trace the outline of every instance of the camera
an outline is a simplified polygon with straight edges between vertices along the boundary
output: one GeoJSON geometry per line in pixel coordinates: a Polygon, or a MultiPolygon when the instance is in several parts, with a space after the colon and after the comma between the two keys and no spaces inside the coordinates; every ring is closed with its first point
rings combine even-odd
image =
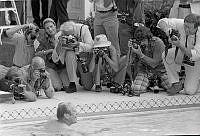
{"type": "Polygon", "coordinates": [[[46,72],[45,69],[41,69],[39,70],[40,74],[40,78],[42,79],[46,79],[47,77],[46,73],[44,72],[46,72]]]}
{"type": "Polygon", "coordinates": [[[16,80],[15,78],[13,82],[10,86],[10,90],[11,89],[14,95],[14,98],[17,100],[24,99],[24,88],[22,88],[26,85],[22,84],[22,80],[20,78],[16,78],[16,80]]]}
{"type": "Polygon", "coordinates": [[[178,41],[176,40],[180,39],[180,35],[179,31],[175,29],[171,29],[169,32],[169,37],[170,37],[172,41],[178,41]]]}
{"type": "Polygon", "coordinates": [[[39,28],[34,29],[30,28],[26,28],[25,32],[26,36],[30,35],[30,39],[33,40],[35,40],[36,39],[38,34],[37,33],[39,32],[39,28]]]}
{"type": "Polygon", "coordinates": [[[195,65],[195,61],[191,61],[190,58],[186,55],[184,55],[183,59],[183,63],[188,65],[193,66],[195,65]]]}
{"type": "Polygon", "coordinates": [[[119,21],[123,24],[125,24],[127,21],[128,16],[129,18],[129,13],[123,12],[122,13],[118,13],[117,18],[118,16],[119,21]]]}
{"type": "Polygon", "coordinates": [[[111,10],[112,10],[112,12],[118,11],[117,10],[117,8],[113,6],[111,10]]]}
{"type": "Polygon", "coordinates": [[[78,61],[81,63],[81,67],[84,74],[85,73],[89,72],[89,70],[86,64],[86,59],[80,58],[78,55],[77,57],[77,61],[78,61]]]}
{"type": "Polygon", "coordinates": [[[107,55],[109,54],[109,50],[108,47],[103,47],[99,48],[95,48],[93,49],[95,54],[99,57],[103,57],[104,54],[108,54],[107,55]]]}
{"type": "Polygon", "coordinates": [[[73,43],[75,43],[77,41],[75,36],[71,35],[63,35],[59,37],[59,41],[65,41],[65,44],[64,42],[62,46],[64,47],[68,47],[68,44],[73,43]]]}
{"type": "Polygon", "coordinates": [[[128,44],[128,46],[134,48],[134,49],[138,49],[138,45],[140,45],[140,42],[135,39],[129,39],[128,44]]]}

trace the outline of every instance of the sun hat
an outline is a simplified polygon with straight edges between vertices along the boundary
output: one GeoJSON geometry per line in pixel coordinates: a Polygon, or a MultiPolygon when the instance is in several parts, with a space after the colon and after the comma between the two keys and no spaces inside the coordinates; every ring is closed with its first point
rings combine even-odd
{"type": "Polygon", "coordinates": [[[107,47],[111,45],[111,42],[109,41],[108,40],[106,36],[107,35],[101,34],[99,35],[97,35],[94,40],[94,48],[103,47],[107,47]]]}

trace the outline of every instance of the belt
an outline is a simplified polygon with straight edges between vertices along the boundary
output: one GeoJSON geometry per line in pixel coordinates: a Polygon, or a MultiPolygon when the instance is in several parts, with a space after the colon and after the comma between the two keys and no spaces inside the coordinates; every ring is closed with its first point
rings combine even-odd
{"type": "Polygon", "coordinates": [[[102,13],[114,12],[118,10],[117,9],[113,9],[112,7],[112,9],[105,11],[101,11],[97,10],[97,12],[102,13]]]}
{"type": "Polygon", "coordinates": [[[182,8],[190,8],[190,4],[179,4],[179,7],[182,8]]]}
{"type": "Polygon", "coordinates": [[[22,67],[15,64],[12,65],[19,68],[20,68],[22,67]]]}

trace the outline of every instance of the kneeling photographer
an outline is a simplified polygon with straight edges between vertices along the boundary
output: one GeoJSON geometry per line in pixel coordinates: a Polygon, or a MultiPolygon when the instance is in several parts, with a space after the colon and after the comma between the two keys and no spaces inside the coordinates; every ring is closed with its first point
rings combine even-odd
{"type": "Polygon", "coordinates": [[[144,93],[148,91],[148,87],[153,86],[151,83],[156,83],[156,80],[160,80],[158,86],[167,89],[170,87],[170,82],[169,84],[168,79],[166,71],[164,65],[162,61],[162,54],[165,50],[165,46],[163,42],[160,38],[156,37],[153,36],[149,28],[148,28],[144,26],[140,26],[135,30],[134,37],[136,39],[131,42],[129,42],[130,46],[132,46],[132,50],[136,55],[134,60],[135,62],[135,70],[134,68],[135,74],[135,78],[131,87],[132,87],[132,91],[136,93],[144,93]],[[152,77],[156,77],[157,78],[152,78],[152,77]],[[153,82],[150,80],[154,80],[153,82]]]}
{"type": "MultiPolygon", "coordinates": [[[[199,89],[199,85],[200,69],[199,71],[200,65],[200,47],[199,49],[200,43],[200,34],[198,26],[200,25],[200,16],[195,14],[188,14],[181,22],[174,22],[180,34],[180,38],[176,37],[175,35],[171,37],[171,43],[177,48],[173,48],[169,49],[168,53],[164,59],[163,60],[164,63],[168,74],[169,79],[172,84],[172,86],[168,91],[169,95],[174,95],[180,92],[183,88],[182,82],[180,82],[178,72],[180,72],[180,67],[184,65],[185,71],[184,92],[184,93],[189,94],[196,94],[199,89]]],[[[168,25],[165,26],[169,27],[168,25]]],[[[168,24],[170,23],[165,23],[168,24]]]]}
{"type": "Polygon", "coordinates": [[[111,87],[112,83],[113,82],[114,82],[120,85],[123,84],[126,72],[125,61],[126,56],[121,57],[119,61],[117,58],[119,58],[117,56],[115,47],[113,45],[112,46],[110,41],[108,41],[106,35],[103,34],[97,35],[94,40],[93,55],[91,62],[90,61],[89,71],[82,80],[83,87],[87,90],[91,90],[95,83],[95,91],[97,92],[101,92],[102,90],[102,85],[107,85],[107,87],[111,87]],[[124,75],[124,79],[123,77],[124,75]]]}

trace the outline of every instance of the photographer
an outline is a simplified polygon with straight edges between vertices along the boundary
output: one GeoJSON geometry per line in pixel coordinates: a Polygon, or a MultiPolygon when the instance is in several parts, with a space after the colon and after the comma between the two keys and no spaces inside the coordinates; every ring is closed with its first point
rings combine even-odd
{"type": "Polygon", "coordinates": [[[22,74],[22,70],[21,72],[20,68],[16,67],[11,67],[7,72],[5,76],[5,77],[0,80],[0,90],[7,92],[9,92],[13,93],[15,101],[16,100],[26,100],[31,101],[36,98],[33,96],[31,90],[30,92],[31,87],[27,85],[23,79],[22,74]]]}
{"type": "Polygon", "coordinates": [[[126,72],[126,68],[125,66],[126,60],[125,62],[126,56],[124,56],[118,60],[115,47],[113,45],[112,46],[110,41],[108,41],[106,35],[102,34],[95,36],[93,51],[93,56],[91,62],[90,61],[89,73],[86,75],[85,76],[82,81],[83,85],[86,90],[91,90],[91,89],[95,83],[95,91],[97,92],[101,92],[102,90],[101,84],[102,86],[101,80],[102,80],[107,83],[112,82],[114,82],[120,85],[123,84],[126,72]]]}
{"type": "Polygon", "coordinates": [[[71,22],[73,21],[69,21],[64,23],[60,26],[60,32],[57,33],[55,37],[56,43],[55,42],[55,47],[53,51],[52,58],[54,62],[58,62],[59,61],[66,66],[67,73],[69,84],[68,89],[67,87],[66,93],[72,93],[77,91],[76,87],[77,75],[76,73],[77,69],[77,55],[78,55],[83,52],[89,52],[92,50],[93,44],[93,40],[90,32],[88,26],[82,24],[71,22]]]}
{"type": "Polygon", "coordinates": [[[55,47],[55,36],[57,32],[56,28],[56,24],[53,19],[49,18],[48,18],[43,21],[43,25],[44,29],[43,33],[41,32],[39,37],[38,38],[38,42],[39,40],[40,44],[36,50],[36,51],[35,55],[38,56],[42,57],[45,61],[47,69],[47,70],[50,74],[53,86],[54,87],[56,91],[65,90],[67,89],[68,81],[67,83],[68,78],[66,73],[65,65],[62,65],[60,62],[54,63],[52,59],[52,54],[53,50],[55,47]]]}
{"type": "Polygon", "coordinates": [[[23,72],[23,80],[30,88],[29,95],[30,93],[29,99],[26,100],[29,101],[36,101],[37,99],[37,97],[41,95],[41,91],[44,91],[45,95],[49,98],[52,98],[54,95],[54,89],[52,85],[49,73],[47,72],[45,68],[45,64],[44,60],[40,57],[34,57],[31,62],[31,64],[21,68],[21,69],[23,72]]]}
{"type": "Polygon", "coordinates": [[[152,32],[151,34],[150,29],[144,26],[141,26],[135,29],[134,37],[136,40],[136,42],[130,43],[132,47],[132,51],[136,54],[135,61],[135,79],[132,85],[132,87],[133,91],[139,93],[143,93],[147,92],[147,88],[149,87],[150,83],[150,79],[154,76],[158,77],[161,81],[160,84],[164,89],[168,89],[170,87],[170,83],[168,81],[167,74],[164,65],[162,61],[162,53],[164,52],[165,46],[163,42],[160,38],[156,37],[153,37],[152,32]]]}
{"type": "Polygon", "coordinates": [[[22,67],[26,65],[30,64],[35,52],[35,50],[34,46],[37,46],[38,43],[36,39],[38,36],[38,34],[39,28],[33,24],[26,24],[18,26],[9,29],[5,31],[5,36],[9,38],[13,41],[13,45],[15,45],[15,51],[13,59],[13,65],[18,67],[22,67]],[[22,31],[23,29],[24,33],[19,33],[21,29],[22,31]]]}
{"type": "Polygon", "coordinates": [[[200,34],[198,28],[200,20],[200,16],[199,16],[195,14],[189,14],[184,18],[184,22],[177,27],[180,34],[180,38],[176,37],[178,36],[173,36],[171,39],[171,43],[179,49],[177,53],[175,48],[169,49],[168,53],[165,59],[163,59],[168,75],[169,79],[172,84],[172,87],[168,90],[169,94],[170,95],[174,95],[179,92],[180,92],[182,88],[182,84],[179,81],[179,76],[177,72],[181,71],[180,70],[181,65],[185,67],[185,73],[186,75],[184,83],[184,92],[187,94],[194,94],[198,91],[200,72],[199,67],[200,69],[200,60],[199,62],[200,56],[199,51],[200,41],[200,34]]]}

